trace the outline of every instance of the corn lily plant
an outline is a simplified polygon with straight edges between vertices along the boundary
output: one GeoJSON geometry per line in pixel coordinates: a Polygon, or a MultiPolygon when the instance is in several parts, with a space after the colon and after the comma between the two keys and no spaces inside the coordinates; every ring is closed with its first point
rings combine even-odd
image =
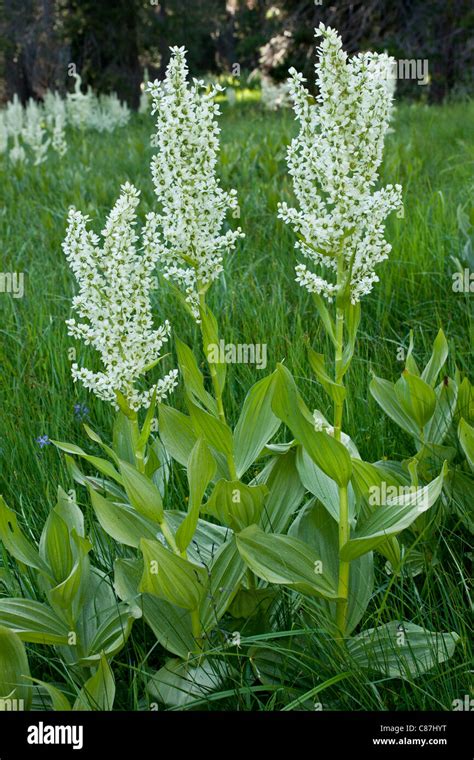
{"type": "MultiPolygon", "coordinates": [[[[13,511],[0,498],[0,541],[22,571],[19,589],[22,595],[0,598],[0,631],[5,628],[21,641],[52,646],[70,674],[77,693],[73,709],[112,709],[115,684],[110,662],[126,643],[133,623],[133,612],[127,604],[118,600],[105,573],[90,563],[89,554],[93,547],[85,532],[83,515],[78,506],[62,489],[58,489],[58,499],[45,524],[38,546],[34,545],[23,532],[13,511]],[[34,587],[41,589],[42,601],[34,597],[34,587]]],[[[46,692],[54,709],[70,709],[70,703],[63,691],[49,684],[38,682],[46,692]]],[[[29,673],[20,661],[17,669],[20,683],[29,673]]],[[[31,702],[32,683],[24,683],[23,690],[27,690],[27,703],[31,702]]],[[[20,651],[13,637],[10,645],[20,651]]]]}
{"type": "MultiPolygon", "coordinates": [[[[149,679],[148,692],[166,704],[183,706],[218,686],[226,676],[225,658],[216,664],[215,650],[225,644],[238,646],[238,638],[227,641],[237,622],[250,620],[278,600],[278,589],[285,587],[291,598],[312,600],[324,626],[341,650],[351,652],[361,667],[390,677],[419,674],[452,655],[458,635],[433,633],[408,622],[393,621],[353,636],[372,595],[374,549],[387,558],[396,571],[401,561],[397,536],[436,503],[442,489],[447,466],[429,483],[374,507],[370,500],[371,488],[399,482],[396,473],[361,460],[355,444],[342,429],[347,391],[344,381],[355,349],[361,299],[376,283],[375,266],[388,256],[389,246],[384,240],[384,219],[390,211],[400,208],[400,186],[374,190],[389,118],[393,88],[386,78],[390,58],[367,54],[348,61],[335,31],[319,27],[323,39],[317,71],[319,97],[313,105],[299,75],[292,73],[292,94],[301,129],[288,153],[299,209],[280,206],[280,217],[294,226],[301,253],[319,272],[298,264],[297,281],[310,291],[335,351],[332,377],[324,356],[309,350],[309,364],[335,406],[332,423],[306,406],[289,370],[283,365],[248,389],[237,424],[232,426],[225,409],[226,364],[213,356],[210,348],[219,344],[218,322],[205,299],[241,234],[240,229],[223,231],[226,213],[236,208],[236,193],[222,190],[216,172],[218,148],[217,104],[200,81],[188,82],[184,49],[175,48],[164,81],[149,87],[157,120],[156,155],[151,164],[159,211],[147,215],[139,250],[135,228],[138,192],[126,184],[103,229],[103,242],[87,228],[88,219],[72,209],[64,249],[81,288],[72,305],[81,321],[69,320],[70,334],[98,350],[104,368],[99,372],[75,365],[72,376],[117,410],[111,446],[86,424],[85,431],[104,456],[89,453],[71,443],[55,442],[64,452],[73,478],[88,489],[99,526],[121,546],[114,567],[115,591],[133,617],[141,615],[173,659],[149,679]],[[151,275],[155,265],[176,290],[201,333],[206,370],[191,348],[174,336],[187,414],[164,402],[177,383],[176,369],[148,381],[165,359],[161,351],[171,332],[168,322],[154,328],[149,298],[151,275]],[[188,501],[177,505],[168,475],[175,466],[186,468],[188,501]],[[292,433],[291,442],[273,442],[283,422],[292,433]],[[94,474],[85,474],[76,460],[90,464],[94,474]],[[299,510],[307,491],[313,498],[299,510]],[[153,427],[158,408],[158,436],[153,427]]],[[[271,613],[264,623],[272,630],[271,613]]]]}
{"type": "MultiPolygon", "coordinates": [[[[448,515],[453,512],[471,531],[473,526],[470,496],[473,486],[474,456],[474,392],[468,377],[456,370],[454,378],[445,373],[449,352],[448,341],[441,329],[434,341],[430,358],[426,365],[420,370],[413,355],[414,341],[411,332],[404,370],[396,383],[374,376],[370,384],[370,393],[389,418],[412,437],[415,454],[404,463],[387,461],[384,466],[395,473],[400,482],[420,484],[426,484],[433,478],[445,460],[449,463],[449,473],[445,480],[441,497],[434,510],[421,516],[411,525],[410,530],[414,539],[419,539],[421,534],[429,541],[432,531],[440,527],[448,515]]],[[[410,549],[410,568],[417,570],[424,565],[421,549],[410,549]]]]}

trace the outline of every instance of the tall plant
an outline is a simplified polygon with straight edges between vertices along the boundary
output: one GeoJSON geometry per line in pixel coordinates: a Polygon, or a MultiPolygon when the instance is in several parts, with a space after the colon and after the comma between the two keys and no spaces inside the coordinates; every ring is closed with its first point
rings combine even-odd
{"type": "MultiPolygon", "coordinates": [[[[288,164],[299,208],[291,208],[285,203],[279,203],[279,217],[293,226],[298,238],[295,247],[311,265],[301,262],[296,267],[296,281],[311,294],[334,349],[333,378],[326,369],[324,356],[309,349],[309,360],[318,380],[329,394],[334,406],[332,426],[328,426],[319,413],[315,413],[315,426],[318,431],[325,431],[340,443],[343,426],[343,413],[347,390],[343,382],[352,360],[360,317],[360,301],[379,279],[374,267],[388,257],[391,247],[384,239],[384,222],[389,212],[401,209],[401,186],[396,184],[374,191],[383,152],[384,140],[389,124],[393,98],[391,70],[392,59],[385,54],[364,53],[349,60],[336,31],[321,24],[316,32],[321,41],[316,69],[316,85],[319,91],[313,103],[301,74],[290,69],[290,93],[301,129],[288,149],[288,164]]],[[[339,498],[339,554],[337,624],[343,636],[346,627],[350,564],[341,551],[350,537],[348,490],[348,478],[342,478],[338,484],[339,498]]]]}

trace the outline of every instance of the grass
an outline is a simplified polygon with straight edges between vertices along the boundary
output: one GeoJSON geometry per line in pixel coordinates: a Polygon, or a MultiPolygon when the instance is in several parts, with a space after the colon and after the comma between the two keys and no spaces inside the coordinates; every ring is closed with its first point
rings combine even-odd
{"type": "MultiPolygon", "coordinates": [[[[74,403],[86,403],[94,428],[109,437],[113,411],[70,380],[71,342],[63,322],[69,315],[74,284],[61,250],[68,207],[72,204],[89,214],[98,232],[125,179],[131,181],[142,191],[141,217],[155,205],[149,168],[151,120],[136,115],[129,126],[113,135],[69,134],[69,153],[61,160],[52,154],[44,165],[10,168],[4,158],[0,164],[3,207],[0,212],[3,272],[25,272],[27,289],[22,300],[0,293],[0,347],[2,428],[0,442],[0,490],[8,503],[23,515],[23,525],[37,538],[60,484],[67,490],[72,487],[60,455],[53,446],[40,447],[36,440],[41,435],[86,445],[86,438],[73,411],[74,403]]],[[[402,459],[412,454],[411,441],[381,413],[367,390],[371,371],[393,380],[403,367],[396,354],[400,346],[407,348],[410,328],[415,331],[416,355],[427,360],[433,338],[442,325],[451,344],[451,364],[468,371],[471,348],[472,320],[467,295],[452,292],[453,256],[460,256],[464,240],[458,227],[457,208],[461,205],[474,215],[472,118],[474,106],[466,103],[434,107],[400,104],[386,148],[381,181],[404,185],[405,219],[389,218],[386,236],[393,246],[392,257],[379,268],[381,282],[364,301],[359,343],[347,382],[350,392],[344,428],[356,441],[362,457],[372,462],[384,456],[402,459]]],[[[327,400],[308,372],[305,346],[308,339],[317,350],[330,352],[309,296],[294,283],[295,258],[291,231],[276,218],[277,201],[291,199],[291,182],[286,170],[285,151],[296,126],[290,111],[268,114],[251,102],[223,108],[221,171],[224,186],[237,188],[240,205],[239,221],[247,236],[226,263],[225,275],[214,287],[209,301],[226,342],[268,343],[268,371],[283,358],[293,372],[309,405],[329,413],[327,400]]],[[[456,631],[462,638],[454,658],[416,681],[368,680],[350,663],[339,661],[332,643],[318,637],[313,624],[307,623],[302,671],[288,675],[289,683],[264,689],[254,681],[250,660],[236,649],[224,650],[237,666],[235,682],[206,702],[209,709],[277,709],[319,684],[321,689],[303,704],[320,701],[329,709],[450,709],[451,702],[469,692],[466,672],[469,636],[465,587],[467,552],[465,531],[454,521],[436,534],[437,564],[427,565],[422,576],[391,580],[378,565],[374,595],[364,620],[364,628],[374,624],[383,603],[383,620],[408,619],[432,630],[456,631]],[[349,675],[337,684],[330,679],[349,668],[349,675]]],[[[144,706],[144,684],[148,667],[160,667],[165,656],[149,631],[138,621],[130,646],[115,660],[119,708],[133,710],[144,706]]],[[[164,283],[156,293],[156,316],[170,318],[175,333],[198,350],[198,333],[164,283]]],[[[231,367],[225,397],[229,421],[236,422],[246,389],[264,374],[248,364],[231,367]]],[[[31,646],[33,673],[44,680],[64,680],[52,651],[31,646]]],[[[283,605],[283,626],[301,628],[301,617],[290,596],[283,605]]],[[[276,657],[286,646],[267,633],[257,644],[269,648],[276,657]]],[[[182,508],[183,485],[177,472],[174,508],[182,508]]],[[[92,522],[86,495],[78,490],[78,500],[92,522]]],[[[107,541],[103,548],[113,559],[114,547],[107,541]]],[[[257,633],[242,631],[250,639],[257,633]]]]}

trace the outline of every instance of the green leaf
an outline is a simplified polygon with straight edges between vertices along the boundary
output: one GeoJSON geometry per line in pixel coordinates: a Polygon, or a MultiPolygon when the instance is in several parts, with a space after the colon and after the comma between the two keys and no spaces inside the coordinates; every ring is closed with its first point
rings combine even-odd
{"type": "Polygon", "coordinates": [[[395,390],[395,385],[391,382],[374,376],[369,386],[370,392],[378,404],[391,419],[404,430],[419,439],[420,432],[415,421],[404,409],[398,399],[395,390]]]}
{"type": "Polygon", "coordinates": [[[84,430],[90,439],[99,445],[108,456],[117,464],[118,462],[118,458],[115,452],[109,446],[105,444],[97,433],[85,423],[83,423],[84,430]]]}
{"type": "Polygon", "coordinates": [[[267,534],[256,525],[252,525],[236,536],[237,545],[242,558],[255,574],[267,582],[287,586],[309,596],[321,596],[329,598],[337,598],[337,593],[333,583],[326,570],[319,565],[321,558],[306,544],[292,537],[276,534],[267,534]]]}
{"type": "Polygon", "coordinates": [[[209,392],[205,389],[203,376],[199,368],[192,350],[175,336],[175,342],[177,353],[179,366],[187,393],[195,403],[199,403],[208,411],[215,416],[217,415],[217,405],[215,400],[209,392]]]}
{"type": "Polygon", "coordinates": [[[415,421],[419,430],[423,429],[433,415],[436,403],[436,396],[434,390],[421,378],[410,373],[405,369],[400,378],[394,386],[397,399],[399,403],[409,417],[415,421]]]}
{"type": "Polygon", "coordinates": [[[44,572],[49,575],[49,569],[40,556],[38,552],[26,538],[18,524],[16,515],[6,504],[3,498],[0,495],[0,539],[8,552],[12,556],[18,561],[28,566],[44,572]]]}
{"type": "Polygon", "coordinates": [[[144,571],[139,587],[139,591],[153,594],[171,603],[190,611],[198,609],[207,590],[208,584],[208,576],[205,568],[189,561],[173,553],[164,547],[160,542],[142,539],[140,546],[144,559],[144,571]]]}
{"type": "Polygon", "coordinates": [[[392,622],[366,631],[348,640],[347,645],[351,658],[363,669],[380,673],[389,678],[402,678],[410,680],[429,671],[438,663],[444,662],[452,656],[459,637],[456,633],[442,633],[432,632],[410,622],[392,622]]]}
{"type": "MultiPolygon", "coordinates": [[[[289,534],[310,546],[321,559],[322,565],[326,570],[336,588],[339,568],[339,548],[338,523],[316,499],[312,499],[306,504],[290,527],[289,534]]],[[[358,558],[351,563],[350,573],[346,630],[347,636],[351,633],[360,621],[366,609],[372,594],[374,581],[373,568],[373,557],[372,552],[358,558]]],[[[336,635],[336,607],[334,602],[318,599],[317,603],[325,606],[326,612],[331,619],[333,624],[332,632],[336,635]]]]}
{"type": "Polygon", "coordinates": [[[361,309],[360,302],[353,304],[349,302],[344,309],[345,313],[345,323],[347,338],[347,340],[343,350],[342,365],[343,376],[346,373],[349,367],[354,353],[358,328],[360,323],[361,315],[361,309]]]}
{"type": "Polygon", "coordinates": [[[456,407],[457,397],[457,388],[456,384],[452,379],[445,377],[435,390],[436,398],[436,404],[433,416],[426,426],[425,431],[425,441],[431,443],[439,445],[442,444],[451,426],[456,407]]]}
{"type": "Polygon", "coordinates": [[[243,618],[246,619],[251,618],[257,615],[266,615],[269,609],[278,597],[279,590],[268,586],[264,588],[255,588],[249,589],[240,587],[229,608],[230,614],[235,618],[239,619],[243,618]]]}
{"type": "MultiPolygon", "coordinates": [[[[390,486],[397,488],[401,485],[409,485],[409,479],[398,476],[388,468],[384,470],[382,465],[387,465],[387,462],[372,464],[353,458],[353,470],[352,481],[359,505],[359,520],[366,520],[378,508],[376,503],[380,503],[379,495],[390,486]]],[[[391,536],[377,546],[377,551],[387,558],[395,570],[398,566],[400,559],[400,546],[395,536],[391,536]]]]}
{"type": "Polygon", "coordinates": [[[143,564],[141,560],[121,559],[116,561],[114,566],[115,572],[115,589],[120,599],[133,606],[136,615],[137,610],[142,611],[144,620],[150,627],[159,642],[164,648],[186,660],[195,647],[195,642],[192,632],[191,618],[189,612],[149,594],[139,594],[138,587],[143,571],[143,564]]]}
{"type": "Polygon", "coordinates": [[[199,613],[202,627],[205,632],[215,627],[228,608],[233,598],[240,586],[240,582],[245,571],[245,567],[238,550],[235,539],[234,537],[220,547],[214,558],[210,568],[209,591],[204,598],[199,613]]]}
{"type": "Polygon", "coordinates": [[[185,660],[189,658],[190,654],[196,649],[196,644],[192,629],[191,617],[189,611],[181,608],[164,600],[150,594],[144,594],[142,600],[144,620],[150,628],[161,645],[167,650],[185,660]]]}
{"type": "Polygon", "coordinates": [[[84,686],[81,690],[73,706],[73,710],[84,711],[112,711],[115,695],[115,682],[112,670],[105,656],[106,655],[102,655],[97,670],[94,675],[87,680],[84,686]]]}
{"type": "Polygon", "coordinates": [[[49,645],[54,644],[67,644],[69,631],[65,623],[45,604],[36,601],[19,598],[1,598],[0,603],[0,625],[8,628],[16,633],[22,641],[49,645]]]}
{"type": "Polygon", "coordinates": [[[119,459],[126,461],[133,465],[135,462],[135,436],[134,427],[131,419],[120,410],[115,417],[113,432],[113,448],[119,459]]]}
{"type": "MultiPolygon", "coordinates": [[[[218,327],[216,319],[209,307],[206,305],[200,310],[201,320],[201,327],[203,339],[203,348],[206,358],[209,362],[210,353],[212,353],[212,346],[219,347],[218,327]]],[[[226,363],[213,362],[217,375],[217,379],[221,394],[224,390],[226,375],[226,363]]]]}
{"type": "Polygon", "coordinates": [[[268,492],[267,486],[263,484],[254,486],[244,484],[237,480],[235,481],[220,480],[216,485],[209,499],[203,506],[203,512],[211,515],[233,530],[238,531],[254,523],[259,523],[265,499],[268,492]]]}
{"type": "Polygon", "coordinates": [[[121,558],[114,561],[114,590],[118,598],[127,604],[134,616],[138,619],[143,614],[142,605],[142,595],[138,592],[138,587],[143,571],[143,564],[141,560],[135,559],[127,559],[121,558]]]}
{"type": "Polygon", "coordinates": [[[474,423],[474,387],[470,382],[468,378],[464,377],[460,383],[458,383],[458,398],[456,412],[456,420],[461,417],[462,417],[470,424],[474,423]]]}
{"type": "Polygon", "coordinates": [[[305,492],[296,467],[296,449],[290,449],[287,453],[279,455],[273,458],[259,475],[255,482],[259,484],[264,483],[269,490],[262,515],[262,526],[274,533],[284,533],[294,513],[302,501],[305,492]]]}
{"type": "Polygon", "coordinates": [[[120,543],[137,548],[142,538],[155,539],[159,528],[156,523],[148,519],[126,504],[115,503],[105,498],[93,490],[89,489],[93,509],[100,524],[107,534],[120,543]]]}
{"type": "Polygon", "coordinates": [[[122,488],[121,488],[113,482],[102,477],[85,476],[75,460],[70,456],[66,454],[64,457],[68,471],[72,479],[77,483],[86,487],[90,486],[95,490],[102,492],[105,490],[107,494],[120,500],[124,500],[124,493],[122,488]]]}
{"type": "Polygon", "coordinates": [[[65,521],[61,518],[57,512],[53,509],[50,513],[44,526],[39,546],[39,552],[41,557],[50,568],[56,582],[59,583],[66,579],[71,571],[74,564],[74,560],[70,542],[69,528],[65,521]]]}
{"type": "MultiPolygon", "coordinates": [[[[200,518],[198,522],[192,542],[188,545],[187,554],[189,559],[197,564],[203,564],[207,565],[212,562],[216,550],[226,541],[232,536],[232,531],[227,527],[212,523],[200,518]]],[[[175,535],[182,522],[186,517],[186,513],[172,510],[166,510],[165,514],[168,525],[175,535]]]]}
{"type": "Polygon", "coordinates": [[[197,666],[178,659],[170,659],[160,670],[155,673],[147,684],[146,688],[151,697],[166,705],[178,708],[183,708],[190,703],[198,699],[204,699],[210,694],[220,688],[226,673],[224,664],[212,664],[207,660],[202,661],[197,666]]]}
{"type": "Polygon", "coordinates": [[[389,537],[397,534],[408,527],[421,514],[429,509],[440,496],[446,471],[446,465],[444,465],[440,475],[427,486],[420,488],[407,489],[409,493],[405,493],[395,498],[387,499],[385,504],[378,507],[363,525],[359,526],[351,538],[342,548],[340,554],[342,560],[349,561],[377,547],[389,537]]]}
{"type": "MultiPolygon", "coordinates": [[[[187,466],[190,453],[199,437],[204,437],[209,442],[205,435],[196,434],[191,418],[174,409],[163,404],[159,404],[159,414],[160,436],[169,455],[183,466],[187,466]]],[[[217,467],[217,477],[228,477],[228,470],[225,457],[220,453],[213,449],[212,453],[216,461],[217,467]]]]}
{"type": "MultiPolygon", "coordinates": [[[[296,464],[301,482],[308,491],[318,498],[335,520],[339,521],[339,493],[337,484],[316,465],[303,448],[300,445],[297,450],[296,459],[296,464]]],[[[349,519],[352,522],[355,512],[355,501],[352,488],[350,485],[348,489],[349,519]]]]}
{"type": "Polygon", "coordinates": [[[85,537],[84,524],[84,517],[81,510],[73,499],[59,486],[58,489],[57,502],[54,508],[54,512],[58,514],[64,521],[67,524],[69,531],[75,530],[78,536],[85,537]]]}
{"type": "Polygon", "coordinates": [[[323,297],[318,294],[313,293],[313,299],[322,321],[327,333],[335,347],[337,346],[337,343],[335,335],[335,328],[334,321],[331,316],[325,302],[323,297]]]}
{"type": "Polygon", "coordinates": [[[176,534],[176,543],[182,553],[187,547],[194,535],[197,525],[202,502],[206,489],[209,483],[214,477],[216,470],[216,463],[207,446],[203,438],[199,438],[192,450],[187,465],[187,471],[189,487],[189,495],[188,514],[181,524],[176,534]]]}
{"type": "Polygon", "coordinates": [[[196,442],[198,437],[194,431],[191,418],[173,408],[161,403],[159,406],[159,426],[160,436],[170,456],[180,464],[186,466],[191,452],[196,442]]]}
{"type": "Polygon", "coordinates": [[[60,690],[53,685],[32,677],[31,681],[40,686],[45,690],[51,701],[51,709],[54,711],[71,711],[71,706],[69,700],[60,690]]]}
{"type": "Polygon", "coordinates": [[[414,358],[413,355],[414,341],[413,332],[411,329],[410,334],[409,346],[405,363],[406,368],[413,374],[419,376],[420,373],[414,358]]]}
{"type": "Polygon", "coordinates": [[[346,389],[342,383],[336,383],[327,372],[325,365],[325,359],[324,354],[317,353],[308,345],[308,357],[312,368],[317,378],[330,397],[335,403],[342,404],[346,396],[346,389]]]}
{"type": "Polygon", "coordinates": [[[199,407],[188,398],[188,407],[196,437],[203,437],[210,446],[223,454],[227,457],[233,456],[233,445],[232,432],[228,425],[199,407]]]}
{"type": "Polygon", "coordinates": [[[163,505],[161,495],[158,489],[151,480],[141,473],[132,465],[124,461],[120,461],[120,469],[124,486],[131,504],[137,511],[149,520],[159,523],[163,520],[163,505]]]}
{"type": "Polygon", "coordinates": [[[245,399],[240,417],[234,431],[234,441],[235,461],[238,479],[242,476],[258,457],[264,447],[276,433],[281,423],[279,419],[273,413],[271,404],[272,402],[275,373],[255,383],[249,391],[245,399]]]}
{"type": "Polygon", "coordinates": [[[48,598],[53,608],[58,608],[66,614],[71,623],[76,620],[81,604],[83,591],[87,581],[89,567],[88,554],[92,548],[92,544],[86,539],[77,535],[74,529],[70,534],[75,546],[75,559],[74,564],[68,576],[61,583],[48,590],[48,598]]]}
{"type": "MultiPolygon", "coordinates": [[[[157,391],[157,386],[155,386],[150,404],[147,410],[144,422],[135,447],[135,459],[143,460],[146,449],[151,433],[152,424],[155,416],[157,391]]],[[[152,448],[150,447],[147,464],[148,464],[151,458],[156,456],[152,448]]]]}
{"type": "Polygon", "coordinates": [[[439,373],[445,364],[449,351],[447,340],[442,330],[440,329],[434,342],[431,358],[422,373],[420,378],[433,387],[434,387],[439,373]]]}
{"type": "Polygon", "coordinates": [[[458,426],[458,437],[462,448],[469,464],[470,468],[474,471],[474,428],[468,424],[468,422],[462,417],[458,426]]]}
{"type": "Polygon", "coordinates": [[[83,449],[78,446],[66,442],[52,441],[55,446],[66,453],[75,455],[80,457],[95,467],[96,469],[107,477],[121,484],[122,482],[120,475],[115,468],[109,461],[102,458],[87,454],[83,449]]]}
{"type": "Polygon", "coordinates": [[[7,628],[0,626],[0,700],[23,700],[23,709],[28,710],[31,704],[32,692],[31,682],[29,682],[30,674],[28,660],[25,649],[22,642],[16,634],[7,628]]]}
{"type": "Polygon", "coordinates": [[[101,658],[101,653],[105,654],[108,658],[115,656],[125,645],[131,632],[136,615],[131,614],[131,609],[128,605],[116,603],[115,607],[109,610],[104,611],[103,619],[88,647],[87,657],[81,658],[80,665],[90,665],[95,661],[101,658]]]}
{"type": "Polygon", "coordinates": [[[304,447],[315,463],[331,478],[340,486],[346,486],[350,479],[352,466],[350,456],[344,445],[337,441],[325,432],[316,432],[309,411],[299,395],[295,382],[289,371],[282,365],[278,365],[277,378],[273,401],[273,408],[278,417],[283,420],[290,429],[295,437],[304,447]]]}

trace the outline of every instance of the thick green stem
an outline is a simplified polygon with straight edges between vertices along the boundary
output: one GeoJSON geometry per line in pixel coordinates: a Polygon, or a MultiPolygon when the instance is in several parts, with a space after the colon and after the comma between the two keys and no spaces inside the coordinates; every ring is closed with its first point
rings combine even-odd
{"type": "MultiPolygon", "coordinates": [[[[339,559],[338,587],[338,596],[341,600],[337,602],[336,609],[336,624],[342,636],[345,635],[348,601],[350,562],[339,559]]],[[[349,539],[348,497],[347,492],[347,486],[343,487],[339,486],[339,550],[349,539]]]]}
{"type": "MultiPolygon", "coordinates": [[[[350,563],[339,559],[338,582],[338,596],[340,600],[336,605],[336,623],[341,635],[345,636],[349,586],[350,563]]],[[[344,337],[344,310],[337,304],[336,309],[336,336],[335,359],[335,382],[340,385],[343,381],[343,359],[344,337]]],[[[339,556],[343,547],[350,537],[347,486],[339,486],[339,556]]],[[[344,401],[334,403],[334,439],[341,441],[344,401]]],[[[338,286],[341,287],[344,273],[344,264],[342,255],[340,255],[338,263],[338,286]]]]}
{"type": "MultiPolygon", "coordinates": [[[[222,394],[222,390],[220,386],[218,375],[214,363],[209,361],[208,352],[208,347],[204,343],[204,334],[202,334],[203,342],[203,347],[210,373],[213,387],[214,395],[216,401],[219,419],[226,425],[226,419],[223,405],[222,394]]],[[[227,455],[227,463],[231,480],[238,480],[233,454],[231,453],[227,455]]],[[[200,309],[201,315],[205,313],[206,306],[204,293],[200,293],[200,309]]]]}
{"type": "Polygon", "coordinates": [[[138,422],[138,415],[135,413],[133,417],[130,417],[131,421],[131,426],[133,447],[135,458],[135,462],[137,470],[141,473],[145,472],[144,452],[139,449],[138,444],[140,436],[140,430],[138,422]]]}

